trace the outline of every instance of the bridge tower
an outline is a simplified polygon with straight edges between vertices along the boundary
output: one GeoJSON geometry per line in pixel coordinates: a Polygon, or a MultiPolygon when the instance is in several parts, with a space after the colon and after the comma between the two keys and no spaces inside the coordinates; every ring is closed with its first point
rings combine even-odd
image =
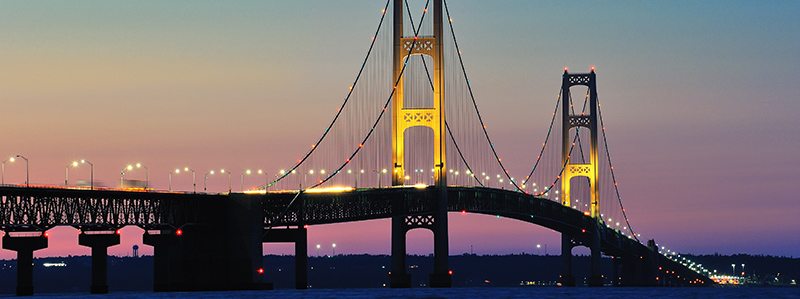
{"type": "Polygon", "coordinates": [[[445,124],[443,77],[443,49],[442,45],[443,29],[443,11],[442,0],[434,0],[433,10],[434,18],[433,36],[423,36],[403,37],[403,0],[395,0],[393,4],[394,33],[393,42],[393,78],[395,85],[392,101],[392,121],[393,127],[392,144],[393,152],[392,159],[393,165],[392,186],[403,186],[405,179],[405,130],[411,127],[420,126],[432,128],[434,137],[434,173],[435,187],[438,193],[433,212],[426,215],[400,215],[392,217],[392,271],[390,278],[390,287],[410,287],[410,276],[406,272],[406,234],[408,230],[419,227],[431,229],[434,234],[434,272],[430,277],[430,287],[451,287],[451,278],[449,272],[449,249],[447,217],[446,177],[445,124]],[[429,55],[433,61],[433,107],[405,107],[403,87],[403,77],[405,62],[410,55],[429,55]]]}
{"type": "MultiPolygon", "coordinates": [[[[562,77],[561,97],[562,129],[562,163],[564,167],[561,177],[562,205],[571,206],[571,192],[570,185],[572,177],[588,177],[590,188],[590,216],[597,220],[594,230],[591,234],[591,239],[586,241],[591,250],[591,275],[588,282],[589,286],[602,286],[602,277],[600,271],[601,250],[600,245],[600,230],[598,206],[598,125],[596,79],[596,75],[592,66],[590,73],[570,74],[566,68],[562,77]],[[573,129],[587,128],[590,132],[590,156],[589,163],[573,163],[570,158],[572,146],[572,141],[569,133],[573,129]],[[577,85],[583,85],[589,88],[589,114],[573,114],[570,99],[570,88],[577,85]]],[[[563,259],[562,284],[566,286],[575,286],[575,281],[571,269],[571,251],[575,244],[573,238],[567,234],[562,234],[562,255],[563,259]]]]}

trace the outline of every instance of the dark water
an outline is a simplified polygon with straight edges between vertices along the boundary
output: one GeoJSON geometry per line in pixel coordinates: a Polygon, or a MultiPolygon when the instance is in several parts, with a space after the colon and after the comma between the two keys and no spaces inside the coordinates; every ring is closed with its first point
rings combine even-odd
{"type": "Polygon", "coordinates": [[[116,292],[104,295],[90,295],[86,293],[51,294],[39,294],[31,298],[184,298],[188,299],[207,298],[266,298],[277,297],[300,298],[560,298],[679,298],[683,299],[696,298],[800,298],[800,287],[780,288],[743,287],[735,288],[591,288],[522,287],[516,288],[462,288],[440,289],[419,288],[411,289],[338,289],[284,290],[260,291],[206,292],[176,293],[151,293],[147,292],[137,293],[116,292]]]}

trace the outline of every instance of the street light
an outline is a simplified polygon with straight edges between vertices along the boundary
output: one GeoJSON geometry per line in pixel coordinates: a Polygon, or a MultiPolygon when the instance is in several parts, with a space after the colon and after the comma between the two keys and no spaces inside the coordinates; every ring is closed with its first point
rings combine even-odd
{"type": "Polygon", "coordinates": [[[2,181],[0,181],[0,184],[4,184],[4,164],[7,162],[14,162],[16,158],[12,157],[8,159],[7,159],[1,163],[0,163],[2,170],[2,181]]]}
{"type": "MultiPolygon", "coordinates": [[[[146,172],[146,176],[145,189],[146,191],[149,187],[149,168],[145,166],[138,162],[135,166],[137,168],[145,168],[146,172]]],[[[124,180],[125,170],[133,170],[135,165],[128,165],[122,169],[121,172],[121,176],[120,180],[121,184],[120,188],[124,187],[124,180]]]]}
{"type": "MultiPolygon", "coordinates": [[[[84,159],[82,159],[81,161],[80,159],[80,164],[89,164],[90,166],[90,190],[93,190],[93,163],[84,159]]],[[[65,186],[68,186],[68,179],[69,167],[71,166],[75,167],[79,166],[79,162],[78,161],[74,161],[69,165],[66,166],[65,186]]]]}
{"type": "Polygon", "coordinates": [[[321,246],[322,245],[318,244],[316,246],[317,252],[317,256],[319,257],[320,255],[320,251],[319,253],[321,246]]]}
{"type": "Polygon", "coordinates": [[[29,162],[27,158],[21,155],[16,155],[16,157],[24,159],[26,163],[26,187],[29,187],[29,162]]]}
{"type": "Polygon", "coordinates": [[[331,255],[335,256],[335,251],[336,245],[334,242],[332,245],[332,250],[333,254],[331,255]]]}
{"type": "Polygon", "coordinates": [[[256,172],[259,174],[264,174],[265,176],[265,188],[264,186],[265,193],[265,195],[268,190],[269,182],[269,178],[268,174],[265,171],[259,170],[256,172]]]}
{"type": "Polygon", "coordinates": [[[732,273],[734,274],[731,274],[735,276],[736,271],[735,273],[735,264],[730,265],[732,266],[732,273]]]}
{"type": "Polygon", "coordinates": [[[176,173],[176,174],[180,173],[180,169],[175,169],[175,170],[169,173],[169,178],[168,191],[171,191],[171,179],[172,173],[176,173]]]}
{"type": "MultiPolygon", "coordinates": [[[[188,167],[185,167],[184,170],[186,172],[191,171],[193,175],[193,192],[196,193],[196,171],[188,167]]],[[[175,171],[176,174],[180,172],[179,168],[178,170],[177,168],[175,171]]],[[[170,177],[170,185],[171,183],[171,175],[170,177]]]]}
{"type": "Polygon", "coordinates": [[[247,169],[247,170],[242,173],[241,172],[240,181],[240,191],[243,191],[243,179],[245,174],[249,175],[251,174],[251,170],[247,169]]]}
{"type": "MultiPolygon", "coordinates": [[[[276,174],[276,181],[278,180],[278,176],[280,175],[282,179],[286,174],[286,171],[282,169],[277,173],[276,174]]],[[[287,186],[288,179],[282,183],[284,189],[286,189],[286,184],[287,186]]],[[[278,186],[277,187],[280,191],[280,186],[278,186]]]]}
{"type": "Polygon", "coordinates": [[[742,275],[744,278],[745,274],[745,264],[741,264],[742,270],[742,275]]]}
{"type": "MultiPolygon", "coordinates": [[[[231,174],[232,173],[228,172],[227,173],[229,177],[229,186],[228,191],[230,194],[231,190],[231,174]]],[[[220,173],[226,173],[225,169],[221,169],[220,173]]]]}
{"type": "Polygon", "coordinates": [[[215,173],[214,170],[211,170],[205,174],[204,181],[204,192],[208,191],[207,190],[207,182],[208,176],[209,174],[213,175],[215,173]]]}
{"type": "Polygon", "coordinates": [[[375,172],[379,175],[377,177],[378,179],[378,183],[377,181],[378,188],[381,188],[381,174],[387,172],[387,170],[385,168],[380,171],[376,170],[373,171],[375,172]]]}

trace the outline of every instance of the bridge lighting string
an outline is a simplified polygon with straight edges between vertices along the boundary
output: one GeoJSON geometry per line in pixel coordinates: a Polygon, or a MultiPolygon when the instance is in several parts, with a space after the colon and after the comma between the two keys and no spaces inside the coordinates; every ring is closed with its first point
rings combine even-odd
{"type": "Polygon", "coordinates": [[[489,143],[491,151],[500,167],[504,175],[517,190],[522,190],[511,177],[506,168],[497,154],[493,143],[492,143],[487,130],[485,124],[479,111],[475,99],[465,68],[461,54],[452,24],[452,19],[450,16],[447,2],[443,0],[445,11],[447,15],[451,33],[458,58],[464,78],[466,81],[466,86],[468,90],[469,96],[475,109],[476,114],[487,142],[489,143]]]}
{"type": "MultiPolygon", "coordinates": [[[[395,79],[394,86],[377,118],[374,122],[371,128],[361,142],[352,153],[349,158],[334,171],[318,182],[314,185],[310,185],[307,189],[318,187],[328,181],[337,174],[352,161],[353,158],[359,153],[363,146],[369,139],[372,134],[384,115],[386,114],[386,110],[391,101],[393,96],[396,91],[396,88],[402,78],[408,64],[408,61],[411,56],[411,52],[416,45],[417,39],[414,39],[409,48],[408,53],[405,58],[403,66],[400,71],[399,77],[395,79]]],[[[426,8],[421,17],[421,23],[424,19],[427,11],[427,3],[426,8]]],[[[381,23],[383,20],[382,16],[381,23]]],[[[371,44],[370,51],[372,48],[371,44]]],[[[388,1],[386,5],[388,6],[388,1]]],[[[296,168],[299,164],[295,166],[296,168]]]]}
{"type": "Polygon", "coordinates": [[[264,187],[265,191],[269,187],[288,176],[309,158],[315,151],[328,134],[330,130],[337,121],[344,110],[345,107],[349,101],[358,82],[363,72],[368,59],[370,56],[383,23],[385,19],[386,11],[391,0],[387,0],[378,26],[366,55],[352,86],[340,107],[329,125],[321,136],[304,157],[301,159],[292,167],[282,175],[275,180],[264,187]]]}
{"type": "Polygon", "coordinates": [[[614,189],[617,197],[622,214],[628,229],[633,237],[636,241],[641,242],[638,238],[636,234],[633,230],[625,211],[622,202],[614,172],[613,166],[611,160],[610,153],[608,148],[604,125],[599,102],[599,97],[598,100],[598,106],[597,108],[598,116],[602,130],[603,141],[606,146],[606,155],[608,159],[609,168],[613,182],[614,189]]]}
{"type": "MultiPolygon", "coordinates": [[[[575,148],[574,144],[576,144],[576,143],[579,138],[578,134],[574,137],[569,150],[568,153],[568,158],[561,166],[560,170],[552,184],[537,195],[543,195],[547,193],[553,188],[555,187],[557,182],[561,179],[561,176],[569,163],[569,157],[571,157],[575,148]]],[[[566,99],[570,101],[572,100],[570,99],[566,99]]],[[[533,194],[536,195],[538,194],[533,194]]]]}
{"type": "MultiPolygon", "coordinates": [[[[447,14],[449,23],[450,23],[451,34],[453,38],[462,72],[466,80],[466,84],[470,98],[474,107],[483,132],[487,142],[490,144],[491,151],[502,170],[504,174],[515,187],[517,191],[523,192],[521,188],[517,184],[515,180],[512,180],[504,165],[499,157],[489,136],[476,103],[475,98],[468,79],[461,54],[452,25],[452,19],[450,18],[448,6],[446,1],[443,1],[445,10],[447,14]]],[[[554,183],[540,194],[546,193],[556,185],[554,183]]],[[[559,174],[559,178],[563,172],[567,164],[564,163],[559,174]]],[[[570,155],[573,148],[571,146],[570,151],[570,155]]]]}
{"type": "Polygon", "coordinates": [[[541,149],[535,163],[530,172],[526,177],[526,183],[529,182],[538,166],[544,155],[545,150],[552,132],[555,122],[556,117],[561,99],[561,92],[559,88],[559,93],[551,121],[544,141],[541,149]]]}
{"type": "MultiPolygon", "coordinates": [[[[470,167],[459,146],[453,134],[448,122],[445,119],[445,127],[453,143],[460,158],[469,172],[464,174],[474,173],[474,170],[470,167]]],[[[418,27],[414,23],[410,8],[408,4],[408,1],[404,1],[406,6],[406,10],[410,20],[415,36],[418,36],[420,29],[421,31],[422,23],[421,21],[418,27]]],[[[422,61],[428,81],[431,90],[434,90],[434,85],[427,64],[424,59],[422,61]]],[[[479,185],[483,187],[484,185],[481,180],[479,176],[471,176],[479,185]]],[[[428,6],[429,0],[426,4],[426,9],[428,6]]]]}

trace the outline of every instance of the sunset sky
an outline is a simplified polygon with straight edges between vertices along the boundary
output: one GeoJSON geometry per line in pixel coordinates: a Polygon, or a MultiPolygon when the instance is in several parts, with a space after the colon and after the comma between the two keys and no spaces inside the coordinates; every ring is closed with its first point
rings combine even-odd
{"type": "MultiPolygon", "coordinates": [[[[560,86],[563,67],[582,73],[594,65],[615,172],[632,226],[645,238],[682,253],[740,253],[800,256],[800,82],[800,1],[646,1],[583,2],[577,1],[449,1],[448,6],[479,107],[503,160],[528,165],[524,150],[543,141],[560,86]]],[[[320,135],[352,84],[381,16],[383,1],[219,1],[55,2],[1,1],[0,16],[0,160],[20,154],[29,158],[32,184],[64,184],[65,166],[78,158],[93,162],[95,181],[114,187],[123,166],[139,162],[147,166],[152,188],[167,190],[169,171],[189,165],[201,175],[208,169],[227,168],[237,177],[244,169],[265,169],[272,173],[290,166],[320,135]]],[[[537,253],[536,244],[547,245],[549,253],[557,253],[561,235],[526,223],[487,216],[450,214],[450,254],[473,251],[478,254],[537,253]]],[[[387,219],[359,223],[313,226],[309,229],[309,254],[330,254],[333,242],[337,253],[390,253],[390,224],[387,219]]],[[[77,246],[77,230],[61,226],[51,231],[50,248],[36,252],[37,256],[90,254],[89,248],[77,246]]],[[[152,247],[142,246],[140,228],[123,228],[123,244],[109,249],[110,254],[127,255],[133,243],[141,246],[140,253],[152,254],[152,247]]],[[[432,233],[422,230],[409,232],[409,254],[432,253],[432,233]]],[[[5,164],[5,183],[22,184],[26,169],[19,161],[5,164]]],[[[210,192],[227,191],[227,180],[217,177],[208,180],[210,192]]],[[[292,245],[265,245],[265,253],[292,253],[292,245]]],[[[172,180],[177,189],[190,190],[191,178],[177,175],[172,180]]],[[[87,167],[70,169],[70,178],[88,180],[87,167]]],[[[14,252],[0,249],[0,258],[14,258],[14,252]]],[[[128,176],[144,180],[143,173],[132,171],[128,176]]],[[[247,178],[246,185],[258,185],[261,179],[247,178]]],[[[412,8],[424,6],[424,1],[411,1],[412,8]]]]}

